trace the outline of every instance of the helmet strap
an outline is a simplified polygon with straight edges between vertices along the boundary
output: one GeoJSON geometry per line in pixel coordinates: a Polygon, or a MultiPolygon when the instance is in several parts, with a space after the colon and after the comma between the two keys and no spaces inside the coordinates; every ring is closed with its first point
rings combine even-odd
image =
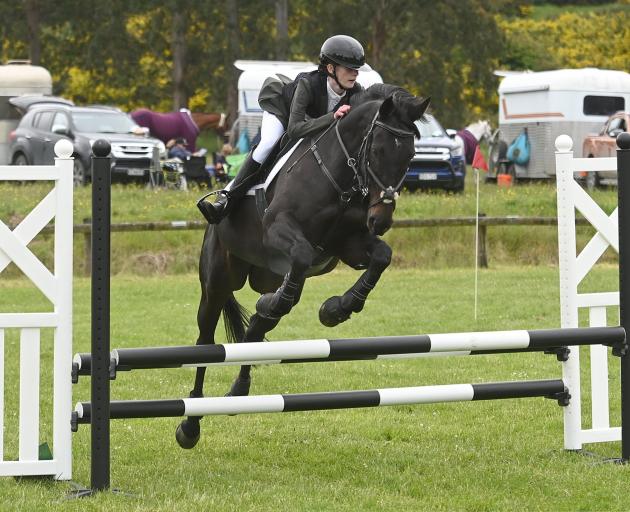
{"type": "Polygon", "coordinates": [[[333,67],[333,73],[329,73],[326,65],[326,75],[334,79],[338,86],[344,91],[348,90],[347,88],[343,87],[343,86],[339,81],[337,77],[336,71],[337,65],[333,63],[331,63],[333,67]]]}

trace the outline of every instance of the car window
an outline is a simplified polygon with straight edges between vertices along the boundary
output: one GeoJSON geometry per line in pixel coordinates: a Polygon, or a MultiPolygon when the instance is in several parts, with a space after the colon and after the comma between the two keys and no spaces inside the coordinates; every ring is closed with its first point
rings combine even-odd
{"type": "Polygon", "coordinates": [[[608,116],[618,111],[625,109],[625,101],[623,97],[607,96],[595,96],[589,95],[584,97],[583,106],[583,111],[584,115],[608,116]]]}
{"type": "Polygon", "coordinates": [[[22,119],[20,122],[20,126],[22,127],[29,126],[35,126],[36,119],[38,118],[40,114],[38,113],[28,112],[22,119]]]}
{"type": "Polygon", "coordinates": [[[425,121],[416,121],[415,123],[420,133],[421,138],[436,137],[447,137],[446,132],[440,124],[433,116],[427,115],[425,121]]]}
{"type": "Polygon", "coordinates": [[[117,112],[72,112],[72,118],[75,128],[78,132],[101,133],[130,133],[136,125],[128,116],[123,113],[117,112]]]}
{"type": "Polygon", "coordinates": [[[49,111],[45,111],[40,113],[38,117],[35,118],[34,126],[39,129],[47,132],[50,128],[53,116],[54,113],[49,111]]]}
{"type": "Polygon", "coordinates": [[[612,131],[620,128],[623,129],[623,119],[618,117],[617,118],[613,118],[610,123],[608,129],[608,134],[612,131]]]}
{"type": "Polygon", "coordinates": [[[52,131],[54,132],[58,130],[69,130],[69,122],[68,118],[65,113],[57,112],[54,117],[52,125],[52,131]]]}

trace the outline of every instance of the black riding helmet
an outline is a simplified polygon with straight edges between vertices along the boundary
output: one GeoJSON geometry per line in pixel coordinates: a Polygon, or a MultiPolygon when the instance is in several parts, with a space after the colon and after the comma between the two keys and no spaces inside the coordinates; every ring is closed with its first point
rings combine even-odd
{"type": "Polygon", "coordinates": [[[365,64],[365,54],[362,45],[355,39],[349,36],[343,35],[336,35],[329,38],[323,43],[320,53],[320,63],[324,65],[329,62],[349,68],[354,69],[358,69],[365,64]]]}

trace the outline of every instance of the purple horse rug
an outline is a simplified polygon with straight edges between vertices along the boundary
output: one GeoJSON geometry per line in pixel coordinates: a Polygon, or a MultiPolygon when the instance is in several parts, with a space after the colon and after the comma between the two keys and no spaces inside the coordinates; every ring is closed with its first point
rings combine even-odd
{"type": "Polygon", "coordinates": [[[196,139],[199,134],[200,130],[194,122],[189,112],[185,110],[177,112],[163,113],[154,112],[147,109],[139,109],[131,112],[131,117],[139,126],[148,128],[151,135],[157,138],[166,144],[169,140],[181,137],[185,138],[187,142],[186,146],[189,151],[195,152],[196,139]]]}
{"type": "Polygon", "coordinates": [[[457,135],[461,137],[464,143],[465,160],[468,165],[472,164],[474,157],[475,151],[478,145],[478,141],[472,133],[466,129],[464,129],[457,132],[457,135]]]}

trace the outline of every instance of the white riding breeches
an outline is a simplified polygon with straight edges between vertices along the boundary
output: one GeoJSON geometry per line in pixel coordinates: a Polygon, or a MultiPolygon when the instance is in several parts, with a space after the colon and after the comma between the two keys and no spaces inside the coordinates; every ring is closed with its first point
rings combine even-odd
{"type": "Polygon", "coordinates": [[[276,143],[283,134],[285,130],[279,119],[273,114],[263,111],[260,142],[252,154],[252,158],[258,163],[263,163],[264,161],[271,151],[276,143]]]}

